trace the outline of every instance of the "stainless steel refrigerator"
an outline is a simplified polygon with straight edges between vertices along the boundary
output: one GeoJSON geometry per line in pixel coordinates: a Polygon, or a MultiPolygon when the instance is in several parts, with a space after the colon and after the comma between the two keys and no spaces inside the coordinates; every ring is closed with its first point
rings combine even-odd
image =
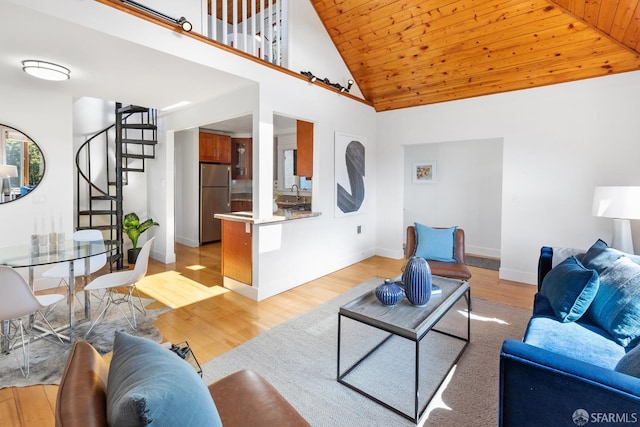
{"type": "Polygon", "coordinates": [[[231,167],[227,165],[200,163],[200,244],[221,240],[221,220],[214,218],[214,214],[230,212],[230,195],[231,167]]]}

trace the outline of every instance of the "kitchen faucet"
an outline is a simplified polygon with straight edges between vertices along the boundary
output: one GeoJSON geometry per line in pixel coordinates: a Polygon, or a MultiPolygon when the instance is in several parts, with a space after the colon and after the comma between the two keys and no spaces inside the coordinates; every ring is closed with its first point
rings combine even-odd
{"type": "Polygon", "coordinates": [[[296,190],[296,201],[298,201],[300,197],[299,196],[299,187],[295,184],[293,184],[291,188],[292,193],[295,186],[296,190]]]}

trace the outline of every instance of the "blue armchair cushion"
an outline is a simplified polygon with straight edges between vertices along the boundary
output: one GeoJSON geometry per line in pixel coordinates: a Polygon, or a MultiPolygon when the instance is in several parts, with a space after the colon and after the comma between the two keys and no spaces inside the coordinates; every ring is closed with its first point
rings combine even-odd
{"type": "Polygon", "coordinates": [[[599,280],[598,275],[595,270],[585,268],[574,256],[570,256],[551,270],[544,278],[542,284],[540,293],[549,301],[557,318],[563,322],[572,322],[577,320],[586,312],[597,293],[599,284],[599,280]]]}
{"type": "Polygon", "coordinates": [[[190,365],[171,351],[150,340],[116,331],[112,359],[108,375],[107,398],[107,419],[110,426],[140,426],[144,425],[159,426],[222,426],[217,409],[204,382],[190,365]]]}
{"type": "Polygon", "coordinates": [[[414,255],[425,259],[430,260],[454,263],[458,261],[454,258],[455,244],[455,235],[457,227],[453,227],[440,229],[429,227],[418,223],[414,223],[417,243],[416,249],[414,255]]]}
{"type": "Polygon", "coordinates": [[[594,322],[610,333],[617,342],[626,347],[635,345],[640,337],[640,266],[626,256],[622,256],[600,274],[600,286],[597,294],[591,305],[587,314],[594,322]]]}

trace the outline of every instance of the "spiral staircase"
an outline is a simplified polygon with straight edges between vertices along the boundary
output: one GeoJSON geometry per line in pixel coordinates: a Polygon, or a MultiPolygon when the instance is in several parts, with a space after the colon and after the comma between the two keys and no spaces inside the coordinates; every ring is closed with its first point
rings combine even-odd
{"type": "Polygon", "coordinates": [[[118,249],[111,255],[110,262],[111,269],[123,269],[123,189],[129,182],[129,173],[145,173],[146,160],[155,159],[155,151],[157,143],[157,111],[145,107],[115,103],[115,122],[91,137],[79,147],[76,157],[76,229],[98,229],[102,231],[105,241],[119,242],[118,249]]]}

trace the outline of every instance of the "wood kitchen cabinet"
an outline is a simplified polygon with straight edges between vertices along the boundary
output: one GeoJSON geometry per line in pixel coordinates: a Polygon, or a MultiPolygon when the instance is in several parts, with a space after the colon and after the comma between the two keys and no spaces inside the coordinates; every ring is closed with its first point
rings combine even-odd
{"type": "Polygon", "coordinates": [[[297,156],[296,166],[297,171],[295,175],[310,178],[313,176],[313,123],[299,120],[297,120],[297,156]]]}
{"type": "Polygon", "coordinates": [[[222,275],[231,278],[248,285],[252,285],[252,224],[238,221],[226,220],[222,220],[222,275]]]}
{"type": "Polygon", "coordinates": [[[231,212],[241,212],[246,211],[251,212],[252,210],[252,201],[242,200],[231,200],[231,212]]]}
{"type": "Polygon", "coordinates": [[[247,180],[252,179],[252,138],[231,138],[231,155],[232,179],[243,180],[247,180]]]}
{"type": "Polygon", "coordinates": [[[211,162],[227,164],[231,164],[231,137],[227,135],[222,135],[205,132],[199,132],[199,159],[203,162],[211,162]]]}

